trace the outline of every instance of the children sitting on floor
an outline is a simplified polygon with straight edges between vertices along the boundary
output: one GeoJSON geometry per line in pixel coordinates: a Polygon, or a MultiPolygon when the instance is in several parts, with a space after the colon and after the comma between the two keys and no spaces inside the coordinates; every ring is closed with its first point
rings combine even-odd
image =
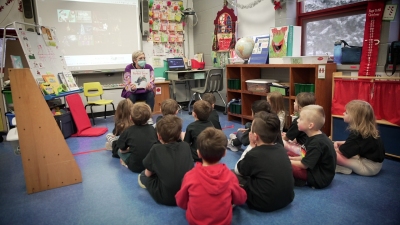
{"type": "Polygon", "coordinates": [[[214,126],[217,129],[222,130],[221,125],[219,120],[219,116],[217,112],[214,108],[216,101],[216,99],[213,93],[205,93],[202,97],[203,100],[208,102],[212,106],[212,110],[208,119],[214,126]]]}
{"type": "MultiPolygon", "coordinates": [[[[249,147],[245,150],[249,150],[251,149],[250,145],[249,134],[251,127],[251,122],[249,122],[245,124],[245,128],[240,128],[238,129],[236,134],[232,133],[229,135],[228,144],[227,148],[234,152],[238,151],[241,145],[247,146],[249,147]]],[[[253,118],[256,113],[263,111],[270,113],[271,113],[271,107],[269,103],[265,100],[256,100],[258,101],[254,101],[251,107],[253,118]]],[[[281,138],[277,140],[283,147],[283,143],[281,138]]]]}
{"type": "MultiPolygon", "coordinates": [[[[130,100],[131,99],[122,99],[118,104],[116,109],[114,118],[115,124],[115,126],[112,133],[108,133],[106,136],[107,141],[104,147],[108,150],[112,150],[112,143],[116,140],[117,140],[120,134],[127,128],[133,125],[133,121],[131,120],[130,111],[131,113],[131,108],[133,104],[130,100]]],[[[116,150],[113,154],[113,155],[117,155],[117,151],[116,150]]]]}
{"type": "Polygon", "coordinates": [[[302,109],[304,107],[308,105],[315,104],[315,98],[314,93],[308,92],[302,92],[298,94],[297,95],[295,99],[294,106],[295,119],[292,122],[287,132],[282,132],[282,137],[285,149],[287,150],[289,155],[293,156],[297,156],[300,155],[300,146],[304,144],[307,140],[307,136],[304,132],[300,131],[299,131],[297,123],[298,119],[298,115],[302,109]]]}
{"type": "Polygon", "coordinates": [[[344,113],[344,121],[349,124],[348,129],[350,133],[346,141],[335,141],[334,145],[337,155],[337,161],[336,172],[347,174],[355,173],[364,176],[373,176],[379,173],[382,167],[382,163],[385,157],[385,149],[376,126],[376,120],[372,106],[367,102],[360,100],[352,100],[345,106],[346,110],[344,113]]]}
{"type": "Polygon", "coordinates": [[[184,141],[190,144],[193,160],[196,162],[201,162],[201,160],[197,154],[197,138],[200,133],[208,127],[214,127],[213,125],[208,119],[212,109],[210,104],[207,102],[203,100],[199,100],[195,102],[193,106],[193,110],[192,114],[195,119],[195,121],[191,123],[187,126],[186,131],[184,137],[184,141]]]}
{"type": "Polygon", "coordinates": [[[119,149],[118,154],[120,158],[121,164],[127,167],[132,171],[137,173],[141,172],[145,169],[142,162],[150,150],[153,145],[157,142],[157,135],[155,130],[152,125],[147,123],[151,115],[151,110],[149,106],[145,103],[141,102],[137,102],[132,106],[131,111],[131,117],[134,124],[122,132],[116,144],[119,149]]]}
{"type": "Polygon", "coordinates": [[[178,117],[174,115],[166,115],[157,122],[156,130],[158,138],[161,144],[154,144],[150,151],[144,159],[143,164],[146,169],[139,175],[138,180],[139,185],[143,188],[146,188],[155,201],[160,204],[175,206],[176,204],[175,195],[180,189],[182,180],[186,172],[187,172],[193,168],[193,161],[189,144],[180,140],[180,137],[182,129],[182,120],[178,117]]]}
{"type": "Polygon", "coordinates": [[[161,109],[162,115],[157,117],[156,120],[156,122],[155,124],[154,122],[153,127],[156,127],[156,124],[157,122],[165,116],[168,115],[177,115],[179,111],[179,104],[175,101],[177,100],[171,99],[165,99],[161,104],[161,109]]]}
{"type": "Polygon", "coordinates": [[[295,179],[295,186],[301,186],[308,185],[318,189],[328,187],[335,176],[336,158],[336,153],[332,141],[320,130],[323,126],[325,122],[325,116],[324,109],[318,105],[309,105],[302,108],[297,122],[298,130],[306,133],[308,137],[307,141],[301,147],[301,156],[289,157],[291,161],[293,171],[293,175],[295,179]]]}
{"type": "Polygon", "coordinates": [[[280,121],[280,131],[282,132],[285,125],[286,119],[286,114],[284,106],[284,101],[283,97],[281,93],[277,91],[275,91],[267,94],[267,98],[266,98],[268,102],[271,106],[271,111],[277,115],[280,121]]]}
{"type": "Polygon", "coordinates": [[[218,130],[213,127],[209,127],[200,133],[197,138],[198,156],[203,159],[202,163],[196,163],[195,167],[184,176],[181,188],[176,195],[176,201],[178,206],[186,210],[186,218],[190,224],[231,224],[232,218],[232,204],[239,205],[244,204],[246,200],[246,193],[239,185],[238,180],[233,173],[229,170],[225,164],[219,163],[220,159],[224,156],[226,152],[227,140],[225,134],[220,130],[218,130]]]}
{"type": "Polygon", "coordinates": [[[277,139],[280,135],[280,121],[276,114],[261,111],[256,114],[252,124],[251,130],[249,134],[250,144],[253,148],[242,158],[238,162],[234,171],[238,176],[239,182],[246,191],[247,195],[247,203],[250,208],[260,211],[267,212],[276,210],[285,207],[293,201],[294,197],[294,183],[291,165],[285,150],[281,144],[277,144],[277,139]]]}

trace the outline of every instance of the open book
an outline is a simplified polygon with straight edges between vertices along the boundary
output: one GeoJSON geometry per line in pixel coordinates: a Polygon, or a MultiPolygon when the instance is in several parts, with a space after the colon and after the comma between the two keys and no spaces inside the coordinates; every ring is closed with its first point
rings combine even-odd
{"type": "Polygon", "coordinates": [[[145,89],[147,85],[150,81],[150,70],[148,69],[132,69],[131,72],[131,83],[135,84],[138,90],[139,89],[145,89]]]}

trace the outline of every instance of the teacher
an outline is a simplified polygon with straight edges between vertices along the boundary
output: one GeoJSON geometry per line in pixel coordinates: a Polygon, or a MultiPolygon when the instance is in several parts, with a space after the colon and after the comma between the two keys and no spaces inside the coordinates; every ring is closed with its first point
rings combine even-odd
{"type": "Polygon", "coordinates": [[[122,94],[122,97],[129,98],[134,104],[138,100],[145,100],[150,107],[153,112],[154,105],[154,94],[153,90],[155,86],[154,85],[154,71],[151,65],[146,64],[146,60],[144,52],[140,51],[137,51],[132,54],[132,63],[127,65],[125,69],[124,76],[124,83],[125,89],[122,94]],[[131,82],[131,69],[150,69],[150,81],[147,85],[145,89],[137,89],[136,85],[131,82]]]}

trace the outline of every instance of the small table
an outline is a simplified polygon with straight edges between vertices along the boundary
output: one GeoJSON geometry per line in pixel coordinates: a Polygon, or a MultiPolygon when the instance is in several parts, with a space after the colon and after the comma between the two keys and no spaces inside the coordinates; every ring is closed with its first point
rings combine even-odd
{"type": "Polygon", "coordinates": [[[175,82],[178,81],[184,81],[186,82],[192,80],[196,80],[197,86],[200,86],[200,80],[202,80],[206,79],[207,73],[210,70],[189,70],[185,71],[166,71],[166,72],[168,75],[168,81],[169,79],[172,83],[172,85],[173,99],[176,100],[176,91],[175,82]]]}

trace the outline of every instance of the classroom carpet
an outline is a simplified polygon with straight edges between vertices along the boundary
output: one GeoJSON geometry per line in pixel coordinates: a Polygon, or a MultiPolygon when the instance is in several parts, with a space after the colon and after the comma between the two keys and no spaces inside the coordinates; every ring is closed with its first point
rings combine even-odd
{"type": "MultiPolygon", "coordinates": [[[[104,149],[106,140],[105,135],[97,137],[71,137],[66,140],[82,172],[83,182],[76,184],[27,195],[23,170],[20,156],[15,155],[9,142],[0,142],[0,224],[135,224],[144,224],[148,225],[157,224],[187,224],[184,210],[178,207],[159,205],[151,197],[146,190],[139,187],[136,174],[121,165],[118,159],[111,157],[111,152],[104,149]]],[[[387,224],[398,224],[400,217],[400,160],[385,158],[382,170],[377,176],[369,177],[364,177],[353,174],[349,175],[337,174],[329,187],[321,190],[304,187],[295,187],[295,197],[292,203],[281,210],[265,213],[249,209],[247,205],[237,206],[233,209],[233,215],[232,224],[387,224]]],[[[219,113],[223,132],[227,135],[244,126],[237,121],[227,121],[227,116],[219,113]]],[[[242,152],[233,152],[228,150],[226,156],[220,161],[232,169],[242,152]]],[[[114,128],[113,116],[105,118],[96,118],[96,127],[108,127],[109,131],[114,128]]],[[[185,110],[177,115],[183,119],[183,131],[194,119],[185,110]]]]}

